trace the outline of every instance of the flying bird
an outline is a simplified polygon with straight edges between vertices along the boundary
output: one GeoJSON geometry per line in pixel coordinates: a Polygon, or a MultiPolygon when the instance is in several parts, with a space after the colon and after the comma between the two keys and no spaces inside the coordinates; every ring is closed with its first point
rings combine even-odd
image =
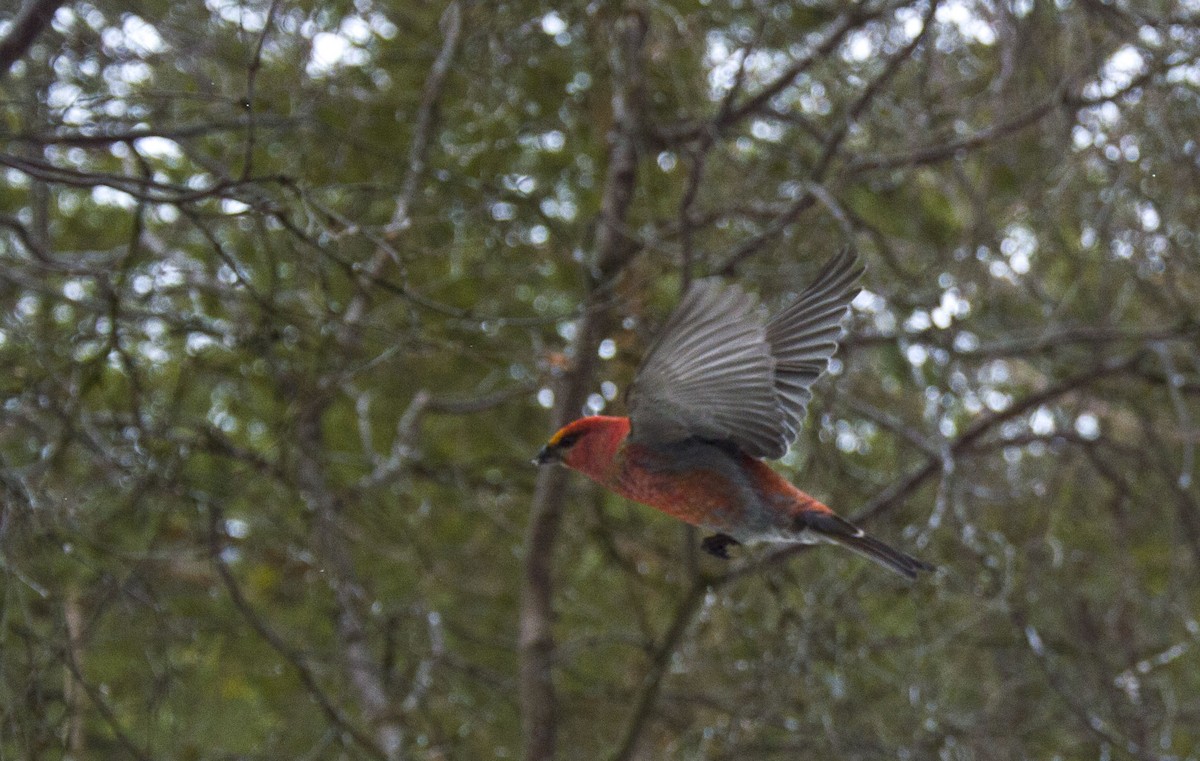
{"type": "Polygon", "coordinates": [[[710,532],[700,543],[705,551],[724,560],[732,546],[764,542],[800,544],[833,543],[847,547],[910,579],[933,567],[876,539],[782,477],[763,461],[782,457],[796,438],[815,382],[826,369],[843,333],[842,323],[858,290],[853,286],[863,271],[855,255],[846,250],[831,259],[796,301],[768,320],[754,298],[740,288],[711,278],[694,282],[666,323],[637,372],[627,396],[629,417],[591,416],[578,419],[559,429],[533,459],[537,465],[560,462],[616,493],[710,532]]]}

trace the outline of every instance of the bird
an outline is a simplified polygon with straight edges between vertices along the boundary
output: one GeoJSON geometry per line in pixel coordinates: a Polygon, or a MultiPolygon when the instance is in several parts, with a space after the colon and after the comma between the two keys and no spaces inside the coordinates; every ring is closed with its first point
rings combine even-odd
{"type": "Polygon", "coordinates": [[[796,439],[816,380],[825,372],[844,333],[843,325],[864,269],[849,248],[832,257],[795,301],[770,318],[755,298],[738,286],[711,277],[693,281],[649,348],[626,395],[628,416],[594,415],[576,419],[555,432],[532,460],[538,466],[558,463],[579,472],[613,492],[705,530],[700,547],[715,558],[730,559],[729,548],[762,543],[805,544],[830,543],[846,547],[911,580],[934,567],[875,538],[784,478],[764,461],[781,458],[796,439]]]}

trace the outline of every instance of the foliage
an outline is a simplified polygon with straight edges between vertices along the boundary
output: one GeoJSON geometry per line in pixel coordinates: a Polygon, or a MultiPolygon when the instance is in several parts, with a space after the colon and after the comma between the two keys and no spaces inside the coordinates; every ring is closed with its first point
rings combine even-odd
{"type": "Polygon", "coordinates": [[[550,758],[924,758],[1200,758],[1200,489],[1195,480],[1200,401],[1199,21],[1194,2],[771,2],[525,3],[38,1],[0,15],[0,36],[22,53],[0,77],[0,419],[0,758],[550,758]],[[697,554],[695,532],[528,461],[557,420],[613,409],[655,329],[691,277],[728,275],[775,304],[794,295],[831,253],[855,245],[870,266],[834,373],[821,384],[799,444],[778,466],[805,489],[941,570],[912,586],[835,549],[749,549],[727,564],[697,554]],[[19,46],[23,14],[41,6],[53,20],[19,46]]]}

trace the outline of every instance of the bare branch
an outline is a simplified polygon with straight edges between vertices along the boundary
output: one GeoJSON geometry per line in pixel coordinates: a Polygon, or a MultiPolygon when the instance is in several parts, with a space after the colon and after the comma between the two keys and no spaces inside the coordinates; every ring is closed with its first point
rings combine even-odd
{"type": "Polygon", "coordinates": [[[260,616],[247,599],[222,556],[223,542],[223,510],[216,503],[208,503],[209,530],[208,545],[210,559],[227,591],[234,606],[255,632],[288,662],[295,671],[304,687],[333,726],[348,736],[372,757],[384,760],[388,757],[347,718],[319,685],[317,678],[301,653],[292,647],[260,616]]]}
{"type": "MultiPolygon", "coordinates": [[[[1081,389],[1105,377],[1128,370],[1142,358],[1141,352],[1126,357],[1100,364],[1096,367],[1074,375],[1042,390],[1031,394],[1017,401],[1006,409],[981,418],[956,437],[949,445],[949,453],[953,456],[961,455],[980,439],[1003,423],[1064,395],[1081,389]]],[[[894,483],[864,506],[860,512],[853,517],[856,522],[867,521],[899,505],[928,479],[943,469],[943,455],[936,454],[929,457],[923,465],[894,483]]]]}
{"type": "MultiPolygon", "coordinates": [[[[11,135],[7,139],[15,143],[27,143],[40,146],[59,145],[88,148],[95,147],[102,148],[117,143],[130,143],[146,137],[157,137],[178,141],[207,136],[215,133],[246,130],[251,121],[248,117],[226,120],[222,120],[172,127],[157,125],[148,125],[124,128],[100,125],[79,132],[55,131],[45,132],[24,132],[11,135]]],[[[257,127],[285,128],[296,126],[298,119],[278,116],[267,117],[255,116],[254,121],[257,127]]]]}
{"type": "MultiPolygon", "coordinates": [[[[656,147],[670,148],[688,141],[699,139],[706,135],[715,135],[727,130],[744,119],[768,107],[770,100],[788,87],[802,74],[819,61],[832,54],[850,32],[878,16],[879,12],[864,13],[860,11],[851,11],[841,15],[817,45],[806,55],[796,60],[760,90],[741,103],[734,105],[728,97],[715,118],[696,122],[686,122],[657,130],[652,134],[656,147]]],[[[735,98],[741,88],[739,72],[739,82],[731,93],[735,98]]]]}
{"type": "Polygon", "coordinates": [[[41,160],[19,157],[12,154],[0,153],[0,166],[6,166],[43,182],[82,188],[107,187],[126,193],[141,201],[178,205],[210,198],[234,197],[229,191],[263,183],[285,183],[287,179],[276,176],[255,178],[243,181],[218,180],[205,187],[193,190],[185,186],[161,182],[148,177],[140,177],[93,171],[84,171],[57,166],[41,160]]]}
{"type": "Polygon", "coordinates": [[[45,248],[36,240],[32,231],[17,218],[6,215],[0,215],[0,227],[11,229],[17,238],[33,257],[39,260],[47,260],[49,255],[45,248]]]}
{"type": "MultiPolygon", "coordinates": [[[[946,451],[930,453],[923,464],[896,480],[850,518],[854,523],[866,523],[901,504],[929,479],[944,470],[947,457],[955,458],[966,454],[976,442],[1005,422],[1064,395],[1080,390],[1104,378],[1133,368],[1144,357],[1141,352],[1126,357],[1102,363],[1096,367],[1069,377],[1041,391],[1030,394],[1006,409],[981,418],[948,443],[946,451]]],[[[742,577],[754,574],[811,549],[812,545],[793,545],[776,550],[762,559],[734,569],[713,581],[713,586],[720,586],[742,577]]]]}
{"type": "MultiPolygon", "coordinates": [[[[554,422],[559,426],[575,417],[582,406],[595,371],[597,350],[607,318],[604,306],[606,288],[621,271],[637,249],[622,231],[635,188],[638,144],[642,137],[643,80],[642,48],[648,26],[644,16],[631,12],[616,21],[614,32],[612,109],[614,118],[611,153],[601,204],[591,289],[574,345],[575,364],[557,383],[554,422]]],[[[543,468],[538,475],[525,542],[526,555],[519,613],[520,704],[526,761],[548,761],[556,756],[557,708],[552,669],[554,659],[552,558],[561,518],[566,471],[556,468],[543,468]]]]}
{"type": "Polygon", "coordinates": [[[662,681],[672,657],[678,648],[694,617],[699,610],[708,590],[708,580],[698,576],[677,606],[666,633],[654,650],[637,696],[633,699],[626,728],[620,744],[611,757],[611,761],[628,761],[634,757],[640,740],[649,721],[653,715],[653,709],[661,690],[662,681]]]}
{"type": "Polygon", "coordinates": [[[463,28],[462,17],[463,12],[460,0],[452,0],[442,15],[443,44],[429,70],[416,116],[414,130],[409,146],[408,167],[402,183],[395,213],[382,238],[374,239],[378,248],[359,274],[359,280],[363,287],[348,305],[343,318],[343,342],[352,340],[353,334],[351,328],[361,321],[368,306],[366,285],[379,279],[388,260],[399,261],[399,256],[386,238],[393,238],[410,224],[411,207],[421,180],[424,176],[432,130],[446,79],[459,46],[463,28]]]}
{"type": "Polygon", "coordinates": [[[85,753],[84,740],[84,697],[86,693],[75,674],[83,660],[83,613],[78,589],[71,587],[67,592],[63,605],[63,615],[66,632],[65,650],[67,654],[67,661],[75,665],[76,669],[68,668],[68,672],[64,680],[63,697],[67,712],[66,747],[71,756],[79,757],[85,753]]]}
{"type": "Polygon", "coordinates": [[[827,137],[821,155],[813,167],[807,180],[804,193],[782,214],[758,234],[741,243],[717,266],[716,271],[723,276],[731,276],[744,261],[761,250],[799,218],[802,213],[812,206],[825,191],[821,184],[840,151],[851,128],[892,78],[924,42],[931,28],[938,4],[937,0],[933,0],[926,11],[921,31],[903,48],[888,60],[882,71],[868,84],[843,117],[836,128],[827,137]]]}
{"type": "Polygon", "coordinates": [[[1117,92],[1102,97],[1086,98],[1072,94],[1069,89],[1071,78],[1065,78],[1044,101],[1023,113],[963,138],[942,142],[900,154],[868,157],[854,161],[847,167],[846,176],[855,176],[866,172],[920,166],[941,162],[993,144],[1038,123],[1056,110],[1062,108],[1082,108],[1115,101],[1132,91],[1145,86],[1158,72],[1157,67],[1148,67],[1146,71],[1134,78],[1117,92]]]}
{"type": "Polygon", "coordinates": [[[1022,114],[961,139],[943,142],[901,154],[868,157],[852,162],[847,169],[847,175],[852,176],[871,171],[920,166],[947,160],[961,154],[987,146],[1037,123],[1063,104],[1063,95],[1061,91],[1022,114]]]}
{"type": "Polygon", "coordinates": [[[703,179],[707,154],[711,143],[703,142],[693,153],[686,186],[680,202],[679,217],[681,248],[681,270],[680,287],[681,293],[686,292],[692,280],[694,255],[693,236],[696,225],[693,219],[693,208],[703,179]]]}
{"type": "Polygon", "coordinates": [[[1168,380],[1167,389],[1177,420],[1178,428],[1183,434],[1183,446],[1181,457],[1180,472],[1177,479],[1178,488],[1187,489],[1195,483],[1196,451],[1197,430],[1193,424],[1189,410],[1180,388],[1185,377],[1177,371],[1170,351],[1164,343],[1158,343],[1153,347],[1162,365],[1164,374],[1168,380]]]}
{"type": "Polygon", "coordinates": [[[243,106],[246,110],[246,139],[241,177],[243,181],[250,179],[253,165],[253,156],[257,135],[257,117],[255,106],[257,77],[261,67],[263,50],[268,35],[273,27],[275,16],[280,0],[272,0],[264,25],[247,71],[247,83],[243,106]]]}
{"type": "Polygon", "coordinates": [[[26,54],[38,36],[50,23],[55,13],[66,0],[27,0],[21,10],[13,20],[9,33],[0,42],[0,80],[5,77],[14,63],[26,54]]]}
{"type": "Polygon", "coordinates": [[[389,236],[394,235],[407,228],[410,223],[410,211],[420,182],[423,177],[427,163],[429,146],[438,107],[450,69],[461,39],[463,10],[460,0],[452,0],[444,12],[441,21],[443,33],[443,44],[429,71],[414,122],[413,134],[409,145],[408,164],[393,217],[386,230],[389,236]]]}
{"type": "Polygon", "coordinates": [[[1076,691],[1066,684],[1060,675],[1049,663],[1045,643],[1035,627],[1028,622],[1026,614],[1018,607],[1009,614],[1019,634],[1026,642],[1039,667],[1054,692],[1063,700],[1082,728],[1095,735],[1113,748],[1119,749],[1134,758],[1147,758],[1136,744],[1127,739],[1115,736],[1108,728],[1108,723],[1082,703],[1076,691]]]}
{"type": "Polygon", "coordinates": [[[296,421],[298,458],[296,480],[314,514],[313,545],[327,570],[326,579],[333,593],[335,622],[339,643],[351,684],[356,690],[364,712],[374,731],[376,745],[387,760],[394,761],[402,757],[404,729],[387,688],[381,665],[368,648],[366,623],[359,607],[364,596],[338,518],[340,511],[339,500],[327,483],[321,454],[324,450],[320,420],[328,402],[323,398],[304,400],[296,421]]]}
{"type": "Polygon", "coordinates": [[[75,659],[76,651],[71,645],[63,649],[62,659],[74,686],[84,692],[105,722],[121,747],[132,757],[140,761],[150,761],[151,757],[147,751],[141,747],[129,736],[113,709],[108,703],[100,689],[85,679],[81,665],[75,659]]]}

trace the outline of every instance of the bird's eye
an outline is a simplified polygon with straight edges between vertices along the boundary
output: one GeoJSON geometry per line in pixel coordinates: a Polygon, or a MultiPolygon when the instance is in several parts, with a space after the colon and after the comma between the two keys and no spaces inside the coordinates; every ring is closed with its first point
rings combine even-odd
{"type": "Polygon", "coordinates": [[[561,437],[557,445],[559,448],[568,449],[572,447],[580,438],[582,434],[579,431],[574,433],[568,434],[561,437]]]}

